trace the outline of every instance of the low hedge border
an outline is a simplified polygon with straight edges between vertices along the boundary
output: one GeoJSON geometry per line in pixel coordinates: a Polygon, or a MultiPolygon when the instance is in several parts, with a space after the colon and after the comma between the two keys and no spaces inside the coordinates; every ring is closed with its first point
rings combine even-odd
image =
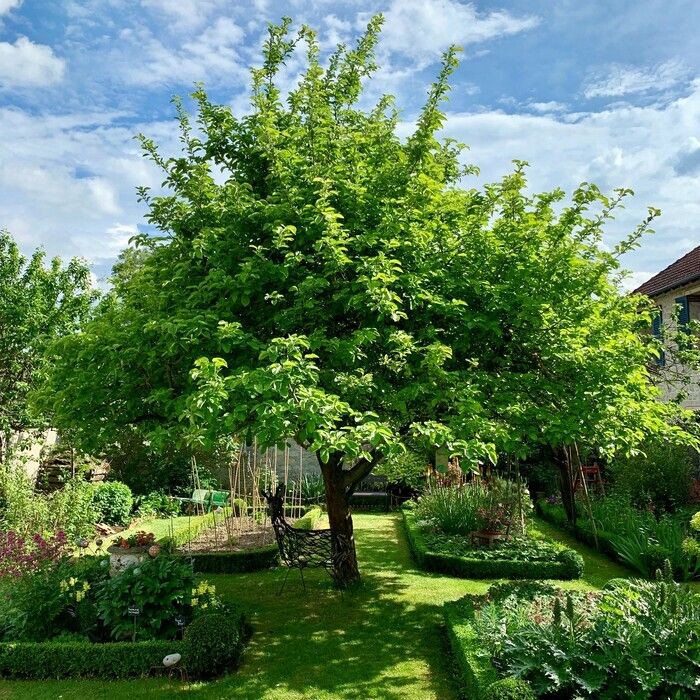
{"type": "Polygon", "coordinates": [[[484,579],[557,579],[568,580],[582,577],[584,563],[582,557],[575,551],[558,543],[554,543],[559,551],[559,561],[545,562],[533,562],[506,560],[487,560],[471,559],[463,556],[443,554],[429,550],[415,519],[415,514],[409,509],[403,508],[402,512],[409,545],[415,560],[419,567],[429,571],[444,573],[463,578],[484,579]]]}
{"type": "Polygon", "coordinates": [[[158,539],[158,543],[165,551],[174,551],[196,538],[199,534],[212,527],[230,514],[231,508],[226,508],[223,512],[219,513],[211,512],[202,516],[193,516],[190,526],[186,529],[175,531],[173,535],[167,535],[158,539]]]}
{"type": "Polygon", "coordinates": [[[273,568],[279,564],[278,546],[273,544],[259,548],[230,552],[193,553],[189,554],[180,552],[181,556],[191,561],[194,573],[230,574],[237,573],[245,573],[273,568]]]}
{"type": "MultiPolygon", "coordinates": [[[[580,522],[574,526],[568,522],[565,512],[562,506],[550,504],[544,499],[539,499],[535,505],[536,513],[545,521],[569,533],[578,541],[596,549],[596,540],[592,529],[584,526],[580,522]]],[[[604,530],[597,530],[598,550],[605,554],[610,558],[626,566],[625,562],[621,560],[612,544],[611,539],[614,534],[604,530]]]]}
{"type": "MultiPolygon", "coordinates": [[[[273,568],[279,564],[278,546],[273,544],[259,548],[230,552],[192,553],[180,552],[181,556],[191,560],[195,573],[210,573],[221,574],[244,573],[273,568]]],[[[316,506],[309,509],[305,515],[294,523],[295,528],[306,530],[312,530],[322,515],[322,509],[316,506]]]]}
{"type": "Polygon", "coordinates": [[[474,611],[473,597],[468,596],[459,601],[446,603],[443,609],[448,638],[463,686],[463,697],[473,700],[535,700],[536,696],[527,682],[510,678],[501,678],[481,644],[472,622],[474,611]]]}
{"type": "MultiPolygon", "coordinates": [[[[181,653],[182,663],[187,669],[187,640],[95,643],[85,641],[67,642],[54,642],[49,640],[44,642],[0,642],[0,678],[28,679],[39,680],[77,678],[99,678],[111,680],[147,676],[153,667],[162,667],[163,658],[168,654],[181,653]]],[[[243,615],[237,615],[238,623],[237,645],[230,649],[231,665],[235,666],[250,635],[250,629],[243,615]]]]}

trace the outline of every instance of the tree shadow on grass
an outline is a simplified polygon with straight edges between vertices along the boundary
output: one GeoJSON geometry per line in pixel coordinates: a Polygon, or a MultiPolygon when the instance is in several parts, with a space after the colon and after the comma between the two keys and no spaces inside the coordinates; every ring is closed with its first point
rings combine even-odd
{"type": "MultiPolygon", "coordinates": [[[[451,677],[450,662],[441,628],[441,598],[437,595],[435,602],[408,594],[407,572],[414,573],[407,550],[398,546],[395,518],[375,522],[382,527],[358,529],[358,548],[363,577],[363,584],[341,597],[321,571],[306,574],[308,593],[304,595],[299,581],[291,581],[282,596],[275,595],[284,573],[280,571],[249,575],[245,581],[239,578],[230,587],[217,580],[217,586],[233,600],[239,600],[249,611],[256,632],[239,673],[215,684],[220,691],[228,690],[238,698],[384,698],[388,700],[456,697],[451,677]]],[[[191,692],[208,698],[215,687],[209,686],[191,692]]]]}

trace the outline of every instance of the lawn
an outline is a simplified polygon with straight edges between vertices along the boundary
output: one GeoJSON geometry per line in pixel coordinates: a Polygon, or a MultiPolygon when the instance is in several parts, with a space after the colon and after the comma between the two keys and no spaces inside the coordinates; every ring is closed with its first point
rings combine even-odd
{"type": "MultiPolygon", "coordinates": [[[[307,574],[308,594],[304,594],[294,571],[282,596],[276,595],[285,571],[264,572],[208,577],[227,598],[240,603],[248,610],[255,632],[239,672],[216,683],[184,685],[157,679],[116,682],[82,681],[0,683],[0,698],[64,699],[83,698],[228,698],[275,700],[381,698],[387,700],[455,700],[457,696],[447,644],[441,629],[441,605],[468,593],[485,592],[491,581],[471,581],[417,571],[412,564],[399,515],[355,515],[357,541],[364,586],[343,597],[333,589],[324,573],[317,571],[307,574]]],[[[583,580],[564,584],[573,587],[596,587],[613,577],[630,575],[629,571],[573,541],[543,523],[540,528],[580,551],[587,563],[583,580]]]]}

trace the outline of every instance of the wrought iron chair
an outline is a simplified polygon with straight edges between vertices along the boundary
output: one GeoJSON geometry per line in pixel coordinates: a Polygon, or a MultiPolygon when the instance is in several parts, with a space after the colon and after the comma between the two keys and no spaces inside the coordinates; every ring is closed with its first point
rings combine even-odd
{"type": "Polygon", "coordinates": [[[281,561],[287,568],[283,582],[278,594],[282,593],[286,584],[289,572],[293,567],[299,570],[304,591],[306,587],[303,572],[305,568],[323,568],[333,579],[333,570],[334,562],[332,534],[330,529],[318,530],[304,530],[295,528],[286,519],[284,513],[284,496],[286,484],[279,484],[274,494],[270,492],[261,491],[262,496],[266,499],[270,510],[270,514],[281,561]]]}

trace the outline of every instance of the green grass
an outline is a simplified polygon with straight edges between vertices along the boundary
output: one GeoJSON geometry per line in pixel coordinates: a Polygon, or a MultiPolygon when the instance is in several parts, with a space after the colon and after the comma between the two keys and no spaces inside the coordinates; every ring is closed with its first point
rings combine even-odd
{"type": "MultiPolygon", "coordinates": [[[[341,598],[322,571],[311,571],[306,575],[308,594],[304,594],[296,571],[291,572],[284,594],[276,596],[284,575],[284,570],[208,577],[225,597],[245,606],[255,631],[239,672],[214,683],[185,685],[160,679],[113,682],[86,681],[60,682],[0,682],[0,698],[64,699],[101,698],[137,700],[141,698],[231,698],[256,700],[349,699],[380,698],[384,700],[456,700],[457,696],[447,644],[442,628],[441,605],[469,593],[483,593],[492,582],[460,579],[418,571],[412,564],[399,515],[358,515],[354,518],[363,585],[341,598]]],[[[582,580],[563,584],[575,588],[600,586],[611,577],[630,575],[628,571],[542,524],[540,529],[583,553],[588,571],[582,580]]]]}
{"type": "MultiPolygon", "coordinates": [[[[120,537],[127,537],[137,532],[142,531],[153,533],[156,540],[170,536],[173,532],[176,534],[190,531],[195,535],[199,530],[200,525],[210,516],[204,515],[194,515],[190,516],[180,516],[171,518],[166,518],[142,520],[134,524],[127,529],[104,538],[102,548],[104,551],[114,541],[120,537]]],[[[90,548],[91,553],[97,550],[93,543],[90,548]]]]}

